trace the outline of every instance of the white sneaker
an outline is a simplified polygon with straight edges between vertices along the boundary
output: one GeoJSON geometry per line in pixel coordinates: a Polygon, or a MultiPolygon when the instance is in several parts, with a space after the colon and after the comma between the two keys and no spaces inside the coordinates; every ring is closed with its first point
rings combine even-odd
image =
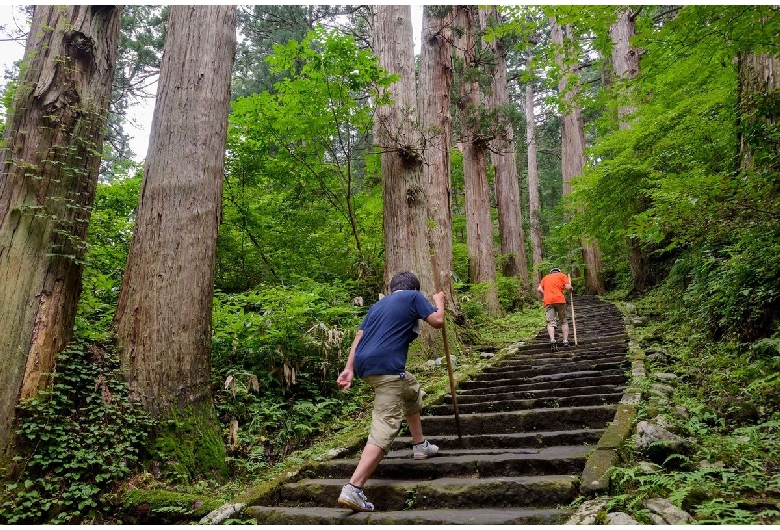
{"type": "Polygon", "coordinates": [[[343,486],[341,493],[338,499],[338,505],[359,512],[366,512],[374,510],[374,505],[368,501],[362,489],[354,486],[349,483],[343,486]]]}
{"type": "Polygon", "coordinates": [[[428,442],[428,440],[426,440],[419,444],[415,444],[413,447],[413,455],[414,459],[422,460],[434,455],[438,453],[439,447],[435,445],[428,442]]]}

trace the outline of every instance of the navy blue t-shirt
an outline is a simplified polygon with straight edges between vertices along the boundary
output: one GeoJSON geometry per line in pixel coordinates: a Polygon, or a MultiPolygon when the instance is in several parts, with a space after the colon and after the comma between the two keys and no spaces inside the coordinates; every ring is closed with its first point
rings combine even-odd
{"type": "Polygon", "coordinates": [[[370,375],[395,375],[405,371],[405,367],[409,345],[418,336],[419,319],[424,319],[437,310],[419,290],[398,290],[380,300],[370,308],[359,328],[363,333],[355,352],[354,367],[356,375],[361,378],[370,375]]]}

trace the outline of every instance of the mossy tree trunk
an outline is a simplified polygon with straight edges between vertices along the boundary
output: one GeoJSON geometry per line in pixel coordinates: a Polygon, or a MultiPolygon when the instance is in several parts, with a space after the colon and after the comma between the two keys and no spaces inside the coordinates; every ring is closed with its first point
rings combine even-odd
{"type": "Polygon", "coordinates": [[[71,339],[77,303],[81,290],[85,238],[96,188],[120,30],[121,8],[113,6],[42,6],[35,6],[23,64],[0,154],[0,302],[3,313],[0,326],[0,462],[12,457],[15,407],[20,400],[35,396],[50,384],[57,357],[71,339]]]}
{"type": "Polygon", "coordinates": [[[771,173],[780,170],[777,153],[780,152],[780,142],[778,132],[780,125],[780,59],[777,55],[757,54],[751,51],[745,51],[738,54],[737,62],[738,70],[738,117],[739,123],[738,136],[739,170],[746,173],[757,172],[771,173]]]}
{"type": "Polygon", "coordinates": [[[456,6],[454,19],[455,47],[457,59],[458,96],[457,107],[459,126],[458,134],[463,155],[464,186],[466,218],[467,245],[469,257],[469,281],[475,284],[482,283],[487,286],[482,295],[482,300],[489,315],[499,316],[501,311],[496,284],[496,276],[489,188],[487,174],[487,154],[490,138],[480,127],[483,108],[480,88],[475,71],[478,66],[478,34],[477,6],[456,6]]]}
{"type": "Polygon", "coordinates": [[[423,14],[418,95],[421,121],[426,139],[425,162],[423,169],[423,181],[428,190],[429,241],[434,252],[441,275],[440,284],[446,295],[448,305],[458,311],[452,277],[453,263],[450,153],[452,125],[451,109],[452,63],[452,6],[423,6],[423,14]]]}
{"type": "MultiPolygon", "coordinates": [[[[374,7],[374,51],[382,67],[392,74],[401,76],[389,89],[395,104],[383,106],[378,109],[375,142],[381,151],[381,160],[385,254],[385,286],[389,285],[390,279],[397,273],[408,269],[417,275],[421,284],[421,291],[429,295],[435,292],[428,238],[427,214],[428,190],[423,184],[423,148],[417,100],[411,9],[409,5],[379,5],[374,7]]],[[[438,335],[434,329],[423,325],[420,329],[422,342],[427,346],[433,345],[438,335]]]]}
{"type": "Polygon", "coordinates": [[[232,66],[236,47],[236,6],[171,6],[147,157],[132,242],[113,325],[132,399],[138,402],[156,419],[175,419],[176,429],[166,435],[183,438],[171,446],[159,440],[159,450],[176,449],[175,461],[194,477],[212,469],[224,471],[224,444],[220,441],[218,424],[213,407],[210,372],[212,300],[217,234],[220,219],[222,186],[232,66]]]}
{"type": "MultiPolygon", "coordinates": [[[[585,164],[585,140],[582,110],[577,102],[577,96],[579,92],[579,84],[570,80],[578,77],[578,66],[576,62],[567,60],[567,51],[573,42],[571,26],[561,27],[553,17],[550,22],[551,28],[551,39],[557,48],[556,59],[562,73],[558,84],[558,88],[564,102],[562,133],[562,167],[563,197],[569,196],[572,192],[571,183],[572,179],[582,175],[585,164]]],[[[601,264],[601,256],[597,241],[584,233],[580,238],[585,269],[585,289],[590,294],[604,294],[604,289],[600,278],[601,264]]]]}
{"type": "MultiPolygon", "coordinates": [[[[491,159],[494,169],[494,186],[498,219],[498,232],[503,258],[502,269],[505,277],[516,277],[522,280],[522,292],[524,296],[529,294],[528,273],[520,196],[520,189],[515,150],[514,132],[509,116],[511,106],[507,70],[507,51],[505,43],[499,38],[483,39],[483,47],[491,53],[493,66],[491,72],[492,84],[490,93],[486,98],[487,108],[496,114],[497,135],[491,143],[491,159]]],[[[497,26],[502,22],[496,5],[480,8],[479,13],[481,30],[485,32],[491,27],[497,26]]]]}
{"type": "MultiPolygon", "coordinates": [[[[620,6],[616,23],[610,25],[610,36],[614,45],[611,57],[611,61],[618,92],[621,103],[617,110],[618,125],[621,130],[632,128],[628,119],[635,110],[632,94],[628,82],[639,75],[640,52],[630,43],[636,34],[636,19],[637,11],[628,6],[620,6]]],[[[650,255],[651,249],[646,248],[638,237],[628,237],[627,242],[629,257],[629,264],[634,286],[639,292],[645,292],[649,287],[652,276],[650,255]]],[[[635,207],[637,214],[645,209],[642,198],[635,198],[635,207]]]]}
{"type": "MultiPolygon", "coordinates": [[[[539,175],[537,159],[537,149],[534,104],[534,89],[530,80],[525,87],[525,105],[528,170],[529,204],[529,225],[532,254],[532,285],[537,286],[541,278],[540,267],[543,257],[540,196],[539,187],[539,175]]],[[[526,64],[532,64],[530,56],[526,64]]]]}

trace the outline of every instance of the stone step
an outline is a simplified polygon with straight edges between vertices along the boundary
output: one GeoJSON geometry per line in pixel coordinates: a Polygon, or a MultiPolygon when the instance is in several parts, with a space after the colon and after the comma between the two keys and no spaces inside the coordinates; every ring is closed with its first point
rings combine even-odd
{"type": "MultiPolygon", "coordinates": [[[[599,429],[604,428],[614,417],[617,408],[615,404],[593,406],[549,408],[517,411],[459,415],[459,422],[462,435],[512,433],[590,428],[599,429]]],[[[446,416],[424,416],[422,420],[423,432],[429,437],[456,433],[454,415],[446,416]]]]}
{"type": "MultiPolygon", "coordinates": [[[[597,371],[587,371],[562,374],[553,374],[535,377],[523,383],[504,385],[469,385],[473,388],[462,388],[460,382],[456,391],[458,395],[481,394],[488,388],[494,393],[519,392],[529,390],[563,387],[591,386],[602,385],[622,385],[626,383],[627,377],[624,370],[617,370],[607,374],[597,371]]],[[[446,399],[452,399],[448,394],[446,399]]]]}
{"type": "Polygon", "coordinates": [[[306,525],[321,524],[343,525],[348,524],[357,525],[380,524],[407,525],[510,525],[551,525],[564,523],[574,511],[567,509],[550,509],[514,508],[494,509],[490,507],[478,509],[445,509],[383,512],[353,512],[339,508],[309,507],[298,508],[294,507],[281,507],[249,506],[244,511],[248,516],[254,518],[258,525],[306,525]]]}
{"type": "Polygon", "coordinates": [[[569,350],[559,349],[558,353],[550,353],[531,355],[516,355],[512,357],[487,368],[483,371],[486,373],[498,372],[509,367],[530,367],[562,361],[591,360],[596,360],[614,357],[627,357],[626,348],[609,348],[602,350],[593,350],[584,352],[569,348],[569,350]]]}
{"type": "MultiPolygon", "coordinates": [[[[546,397],[535,399],[522,399],[516,400],[506,399],[467,403],[458,403],[458,414],[469,414],[504,411],[527,410],[539,408],[575,407],[579,406],[609,404],[618,403],[622,398],[623,392],[580,395],[562,397],[546,397]]],[[[453,407],[450,403],[430,407],[426,409],[427,413],[438,416],[443,415],[454,414],[453,407]]]]}
{"type": "MultiPolygon", "coordinates": [[[[496,401],[504,399],[511,400],[540,399],[550,397],[569,397],[578,395],[597,394],[608,394],[616,392],[621,392],[625,389],[625,385],[598,385],[594,386],[579,386],[559,387],[555,386],[548,388],[524,390],[523,391],[494,393],[488,388],[482,392],[462,393],[457,391],[456,396],[459,407],[463,404],[478,403],[489,401],[496,401]]],[[[448,393],[446,400],[441,403],[424,408],[424,413],[435,407],[452,406],[451,397],[448,393]]]]}
{"type": "MultiPolygon", "coordinates": [[[[559,345],[557,353],[562,354],[566,352],[587,352],[596,349],[616,349],[625,348],[628,343],[627,337],[622,333],[604,337],[600,336],[589,340],[582,337],[578,337],[578,342],[575,346],[573,337],[569,337],[570,347],[566,349],[559,345]]],[[[535,356],[541,354],[546,354],[551,352],[549,338],[544,336],[544,338],[522,346],[518,350],[517,356],[521,358],[525,356],[535,356]]]]}
{"type": "Polygon", "coordinates": [[[588,359],[558,362],[550,362],[530,367],[508,367],[502,372],[483,373],[467,381],[461,382],[459,386],[463,388],[469,388],[463,383],[480,383],[501,384],[501,381],[508,381],[521,382],[540,375],[544,375],[583,371],[588,370],[597,370],[602,371],[618,369],[630,366],[624,355],[600,360],[592,360],[588,359]]]}
{"type": "MultiPolygon", "coordinates": [[[[583,468],[587,457],[593,448],[588,446],[556,446],[536,449],[505,449],[499,452],[476,450],[458,450],[451,453],[444,447],[436,456],[423,460],[412,459],[410,451],[405,458],[386,458],[381,461],[371,479],[383,479],[428,481],[448,477],[465,478],[554,474],[579,475],[583,468]]],[[[328,461],[303,469],[299,475],[306,478],[336,478],[345,482],[350,478],[357,464],[357,458],[328,461]]]]}
{"type": "MultiPolygon", "coordinates": [[[[519,476],[475,478],[462,478],[446,477],[422,482],[414,480],[370,479],[363,488],[368,500],[374,504],[376,511],[427,510],[441,508],[457,509],[466,508],[474,509],[489,505],[497,507],[525,507],[550,508],[569,503],[577,497],[579,476],[574,475],[546,475],[542,476],[519,476]]],[[[286,506],[334,506],[346,479],[308,479],[284,485],[280,493],[279,504],[286,506]]]]}
{"type": "MultiPolygon", "coordinates": [[[[449,450],[462,449],[528,448],[539,448],[560,445],[593,445],[597,443],[605,429],[572,429],[557,431],[542,431],[523,433],[478,434],[458,437],[456,433],[444,435],[437,435],[433,442],[449,450]]],[[[411,450],[412,440],[410,436],[398,436],[395,441],[388,455],[408,456],[411,450]]]]}

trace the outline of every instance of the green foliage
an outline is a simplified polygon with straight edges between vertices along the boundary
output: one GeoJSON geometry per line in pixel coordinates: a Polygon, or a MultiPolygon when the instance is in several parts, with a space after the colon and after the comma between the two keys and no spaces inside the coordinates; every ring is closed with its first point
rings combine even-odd
{"type": "MultiPolygon", "coordinates": [[[[691,455],[676,455],[674,467],[670,461],[657,471],[644,471],[636,462],[644,457],[632,446],[624,447],[625,464],[617,468],[612,476],[613,494],[609,507],[621,506],[648,520],[641,501],[653,497],[664,496],[690,513],[702,524],[765,524],[779,521],[777,509],[770,508],[780,500],[780,414],[780,387],[778,380],[780,357],[776,353],[776,337],[759,341],[749,349],[732,341],[714,342],[707,339],[707,323],[695,308],[679,300],[679,279],[673,279],[664,287],[637,301],[637,313],[651,318],[649,325],[638,329],[640,343],[670,352],[672,365],[663,369],[681,376],[676,385],[672,407],[686,411],[682,414],[664,413],[664,418],[673,425],[673,430],[690,441],[691,455]]],[[[640,419],[648,419],[657,413],[645,406],[640,419]]]]}
{"type": "Polygon", "coordinates": [[[381,219],[376,216],[378,202],[364,179],[364,160],[373,126],[373,105],[389,104],[387,96],[380,96],[378,90],[396,79],[381,69],[369,51],[358,48],[351,37],[319,29],[309,32],[302,42],[291,40],[285,45],[277,45],[267,60],[272,72],[283,74],[273,90],[239,99],[234,104],[228,140],[227,174],[224,191],[224,213],[219,242],[218,283],[228,290],[249,289],[262,282],[288,280],[287,270],[324,280],[347,276],[373,283],[381,282],[381,219]]]}
{"type": "Polygon", "coordinates": [[[87,237],[88,250],[85,256],[85,266],[82,280],[83,288],[78,307],[75,328],[81,336],[95,340],[99,340],[107,336],[116,306],[134,225],[135,216],[142,179],[142,171],[134,166],[130,166],[128,176],[119,176],[111,183],[98,185],[87,237]]]}
{"type": "Polygon", "coordinates": [[[285,287],[265,286],[260,290],[231,295],[216,293],[214,310],[212,354],[215,378],[221,389],[217,397],[217,410],[223,424],[229,426],[236,421],[237,432],[233,434],[231,462],[250,470],[271,465],[302,443],[321,433],[322,425],[331,424],[351,409],[350,397],[338,391],[335,380],[343,368],[354,333],[362,318],[363,310],[350,302],[349,285],[325,285],[299,277],[295,286],[285,287]]]}
{"type": "Polygon", "coordinates": [[[780,231],[775,227],[768,226],[732,233],[731,237],[711,238],[693,252],[686,253],[679,258],[670,272],[670,282],[685,290],[683,300],[707,326],[712,337],[719,339],[725,336],[743,342],[751,342],[768,337],[778,330],[780,291],[780,273],[776,266],[780,257],[780,231]]]}
{"type": "Polygon", "coordinates": [[[154,423],[144,412],[129,403],[127,386],[121,379],[118,359],[107,346],[76,340],[57,358],[57,369],[52,390],[20,404],[17,412],[21,422],[17,433],[22,447],[30,448],[24,455],[16,457],[16,481],[4,486],[4,501],[0,507],[0,520],[8,524],[72,523],[88,520],[109,520],[113,517],[111,488],[130,474],[138,464],[149,433],[154,423]]]}

